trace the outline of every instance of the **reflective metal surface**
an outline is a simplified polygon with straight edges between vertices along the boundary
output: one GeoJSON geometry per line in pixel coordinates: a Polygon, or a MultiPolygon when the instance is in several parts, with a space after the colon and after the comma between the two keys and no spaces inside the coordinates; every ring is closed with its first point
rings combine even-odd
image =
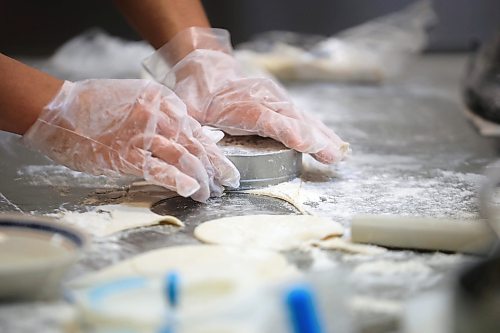
{"type": "Polygon", "coordinates": [[[278,184],[299,177],[302,167],[302,154],[286,147],[269,138],[243,136],[239,137],[235,136],[226,136],[219,144],[228,158],[236,167],[240,173],[240,190],[250,189],[278,184]]]}
{"type": "MultiPolygon", "coordinates": [[[[307,195],[302,204],[312,213],[348,225],[355,214],[394,214],[398,215],[474,219],[479,217],[478,192],[483,179],[483,168],[499,157],[499,140],[481,137],[463,116],[460,85],[466,57],[427,55],[407,67],[404,77],[380,86],[347,86],[324,83],[296,83],[287,85],[293,99],[299,107],[314,114],[352,145],[353,154],[350,159],[341,163],[327,173],[305,167],[302,176],[301,191],[307,195]]],[[[383,307],[385,301],[402,306],[407,299],[426,290],[449,286],[448,276],[471,257],[408,251],[390,251],[379,257],[346,254],[339,251],[329,251],[317,262],[345,266],[354,272],[355,293],[369,300],[357,312],[356,320],[364,332],[398,332],[398,314],[383,307]],[[385,271],[374,269],[389,266],[385,271]]],[[[18,137],[0,133],[0,210],[5,211],[22,211],[36,214],[53,213],[61,209],[86,210],[84,199],[98,188],[112,188],[121,184],[104,178],[69,173],[37,154],[26,150],[18,141],[18,137]]],[[[282,202],[263,202],[259,199],[227,196],[219,199],[211,199],[205,206],[176,201],[163,202],[152,208],[157,212],[175,211],[183,216],[187,225],[186,232],[171,226],[144,228],[93,241],[84,259],[72,274],[77,275],[99,268],[148,250],[162,246],[197,242],[189,231],[202,220],[217,216],[271,212],[282,213],[293,212],[293,208],[282,206],[282,202]]],[[[305,257],[311,254],[298,253],[293,262],[303,262],[302,267],[308,267],[305,257]]],[[[36,331],[43,322],[41,315],[30,331],[36,331]]],[[[3,327],[0,310],[0,331],[3,327]]]]}

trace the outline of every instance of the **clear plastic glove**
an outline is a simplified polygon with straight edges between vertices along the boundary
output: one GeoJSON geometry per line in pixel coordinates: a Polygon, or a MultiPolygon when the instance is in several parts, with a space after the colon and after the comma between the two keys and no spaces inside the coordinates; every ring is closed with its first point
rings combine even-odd
{"type": "Polygon", "coordinates": [[[243,75],[240,66],[231,54],[232,50],[229,38],[229,33],[225,30],[192,27],[181,32],[150,57],[145,60],[143,64],[156,80],[172,88],[187,105],[189,114],[203,124],[216,127],[232,135],[256,135],[272,138],[295,150],[310,154],[319,161],[328,164],[341,160],[349,152],[349,145],[338,137],[335,133],[314,117],[297,109],[281,86],[267,78],[250,78],[243,75]]]}
{"type": "Polygon", "coordinates": [[[54,99],[46,106],[33,126],[25,133],[23,140],[26,145],[45,154],[55,161],[76,170],[98,175],[118,176],[127,175],[142,177],[146,180],[174,191],[185,197],[190,196],[197,201],[206,201],[210,195],[221,195],[224,186],[237,187],[239,182],[239,174],[230,161],[226,159],[215,143],[221,137],[216,134],[208,135],[197,121],[188,115],[184,104],[171,90],[157,83],[144,80],[87,80],[73,83],[66,81],[54,99]]]}

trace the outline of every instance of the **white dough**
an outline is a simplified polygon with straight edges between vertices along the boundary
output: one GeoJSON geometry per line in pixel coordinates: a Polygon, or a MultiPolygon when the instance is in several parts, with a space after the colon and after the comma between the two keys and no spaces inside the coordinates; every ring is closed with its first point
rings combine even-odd
{"type": "Polygon", "coordinates": [[[334,237],[322,240],[313,243],[313,245],[317,246],[322,249],[331,250],[336,250],[354,254],[373,255],[377,255],[382,254],[387,252],[387,249],[385,248],[373,245],[354,243],[339,237],[334,237]]]}
{"type": "Polygon", "coordinates": [[[331,236],[343,235],[343,227],[338,223],[318,217],[306,215],[248,215],[243,216],[228,217],[214,220],[203,223],[194,229],[194,233],[195,237],[204,242],[226,245],[231,245],[254,248],[262,248],[280,250],[286,250],[299,247],[306,243],[319,240],[331,236]]]}
{"type": "Polygon", "coordinates": [[[278,253],[272,251],[224,246],[208,245],[183,245],[163,248],[144,253],[105,269],[74,280],[70,284],[76,286],[91,285],[103,281],[130,276],[162,276],[172,269],[178,272],[183,280],[195,281],[200,279],[205,280],[222,278],[234,280],[238,284],[242,284],[276,280],[297,274],[296,269],[288,263],[285,257],[278,253]]]}
{"type": "MultiPolygon", "coordinates": [[[[274,251],[212,245],[185,245],[158,249],[137,256],[105,269],[74,280],[69,283],[84,314],[86,321],[99,327],[137,328],[149,332],[163,320],[165,308],[164,278],[168,272],[174,271],[178,273],[181,291],[177,314],[183,317],[188,317],[212,319],[213,316],[225,313],[244,300],[269,283],[278,283],[288,279],[297,277],[298,273],[297,269],[289,264],[284,256],[274,251]],[[124,279],[138,276],[146,277],[149,283],[139,288],[122,291],[104,298],[100,296],[97,300],[92,300],[93,290],[100,290],[101,283],[114,282],[124,279]]],[[[213,332],[197,321],[187,320],[190,330],[196,328],[196,332],[213,332]]],[[[227,324],[223,321],[213,323],[218,325],[227,324]]]]}
{"type": "Polygon", "coordinates": [[[80,213],[81,212],[63,212],[59,217],[62,222],[66,222],[77,226],[91,234],[100,237],[109,235],[121,231],[135,228],[160,224],[171,224],[182,228],[184,225],[180,220],[172,216],[164,216],[154,213],[147,207],[132,206],[121,204],[119,205],[110,205],[96,206],[92,211],[80,213]]]}
{"type": "Polygon", "coordinates": [[[249,194],[265,196],[279,199],[283,200],[287,202],[293,206],[301,213],[305,215],[311,215],[302,204],[300,196],[300,192],[302,184],[301,179],[297,179],[292,181],[283,183],[273,186],[263,188],[241,191],[244,193],[249,193],[249,194]]]}

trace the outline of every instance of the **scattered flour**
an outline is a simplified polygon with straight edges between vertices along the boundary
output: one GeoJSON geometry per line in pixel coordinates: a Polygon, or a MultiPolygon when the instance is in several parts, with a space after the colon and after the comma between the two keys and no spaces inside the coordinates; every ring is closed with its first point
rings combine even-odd
{"type": "Polygon", "coordinates": [[[302,246],[301,250],[308,253],[311,257],[312,261],[312,264],[310,268],[311,271],[322,271],[326,270],[331,269],[338,266],[335,262],[331,260],[326,252],[320,249],[314,247],[308,246],[302,246]]]}
{"type": "Polygon", "coordinates": [[[17,175],[23,178],[28,184],[36,186],[65,186],[89,188],[108,188],[119,187],[120,185],[128,183],[131,180],[127,178],[115,179],[105,176],[96,176],[72,170],[62,165],[26,165],[28,166],[23,166],[17,171],[17,175]]]}
{"type": "Polygon", "coordinates": [[[351,299],[350,304],[351,309],[357,312],[366,312],[396,316],[400,316],[403,310],[403,306],[402,302],[392,300],[376,298],[360,296],[356,296],[351,299]]]}
{"type": "Polygon", "coordinates": [[[78,326],[78,313],[75,307],[64,302],[33,302],[29,303],[18,303],[2,304],[0,312],[0,332],[7,332],[26,333],[31,332],[49,333],[70,332],[75,332],[79,331],[78,326]],[[12,318],[18,318],[13,321],[12,318]]]}
{"type": "Polygon", "coordinates": [[[380,260],[364,263],[355,268],[353,272],[355,274],[362,274],[385,275],[420,275],[425,276],[429,275],[433,271],[428,266],[421,263],[417,261],[409,261],[397,262],[385,260],[380,260]]]}
{"type": "Polygon", "coordinates": [[[358,293],[372,295],[376,294],[382,297],[390,298],[403,299],[407,297],[411,297],[423,290],[435,286],[444,279],[444,275],[437,270],[427,265],[419,258],[414,259],[408,258],[406,260],[398,261],[386,259],[382,259],[373,261],[366,261],[359,264],[354,268],[350,277],[352,284],[358,293]]]}
{"type": "Polygon", "coordinates": [[[6,197],[3,193],[0,192],[0,211],[3,212],[14,211],[18,212],[23,213],[22,209],[20,208],[6,197]]]}

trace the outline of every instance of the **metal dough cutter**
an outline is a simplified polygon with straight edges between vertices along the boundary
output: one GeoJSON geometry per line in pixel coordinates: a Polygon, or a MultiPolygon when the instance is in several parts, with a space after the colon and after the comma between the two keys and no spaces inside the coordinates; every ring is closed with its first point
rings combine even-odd
{"type": "Polygon", "coordinates": [[[292,149],[286,147],[273,139],[256,136],[228,136],[226,135],[218,144],[224,153],[234,164],[239,171],[241,177],[239,190],[245,189],[249,189],[274,185],[285,182],[300,176],[302,165],[302,154],[292,149]]]}
{"type": "Polygon", "coordinates": [[[161,215],[174,215],[186,223],[188,229],[192,228],[202,222],[227,216],[263,214],[301,214],[291,204],[280,199],[239,192],[237,191],[278,184],[300,176],[302,164],[302,154],[286,147],[280,143],[271,139],[254,136],[227,136],[218,144],[225,154],[235,165],[241,174],[240,187],[235,191],[226,192],[222,197],[212,197],[204,204],[196,202],[189,198],[178,197],[178,196],[159,201],[152,206],[151,211],[161,215]]]}

